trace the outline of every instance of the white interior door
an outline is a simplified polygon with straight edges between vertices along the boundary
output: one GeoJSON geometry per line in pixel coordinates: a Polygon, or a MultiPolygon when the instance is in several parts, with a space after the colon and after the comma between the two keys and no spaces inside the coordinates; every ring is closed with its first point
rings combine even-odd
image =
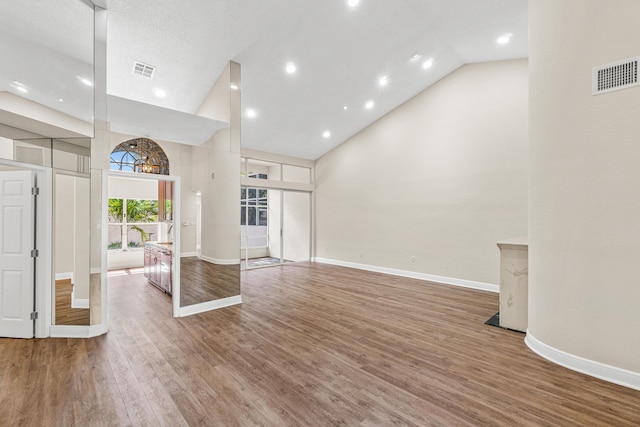
{"type": "Polygon", "coordinates": [[[34,308],[34,259],[31,252],[34,247],[34,198],[32,191],[33,175],[31,171],[0,171],[0,333],[0,337],[30,338],[34,336],[34,321],[30,318],[34,308]]]}

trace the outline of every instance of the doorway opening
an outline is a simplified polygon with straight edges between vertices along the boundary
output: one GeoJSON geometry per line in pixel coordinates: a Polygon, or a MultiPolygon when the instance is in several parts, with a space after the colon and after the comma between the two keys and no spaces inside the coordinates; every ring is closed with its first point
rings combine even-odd
{"type": "Polygon", "coordinates": [[[242,269],[250,269],[268,267],[303,261],[309,261],[311,256],[311,193],[304,191],[242,186],[241,191],[241,235],[242,269]]]}
{"type": "Polygon", "coordinates": [[[105,176],[106,188],[103,203],[103,223],[105,239],[103,250],[107,253],[106,271],[107,287],[121,285],[149,286],[154,292],[165,293],[173,316],[176,316],[179,299],[180,282],[179,278],[180,260],[179,251],[180,227],[173,225],[179,223],[179,178],[150,173],[142,174],[112,171],[105,176]]]}

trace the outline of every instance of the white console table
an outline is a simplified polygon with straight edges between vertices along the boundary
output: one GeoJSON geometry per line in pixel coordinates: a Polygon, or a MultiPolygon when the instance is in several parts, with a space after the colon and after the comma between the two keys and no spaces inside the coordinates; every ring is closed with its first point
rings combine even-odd
{"type": "Polygon", "coordinates": [[[519,331],[526,332],[528,317],[528,242],[527,237],[520,237],[496,242],[501,252],[500,261],[500,290],[499,325],[502,327],[519,331]]]}

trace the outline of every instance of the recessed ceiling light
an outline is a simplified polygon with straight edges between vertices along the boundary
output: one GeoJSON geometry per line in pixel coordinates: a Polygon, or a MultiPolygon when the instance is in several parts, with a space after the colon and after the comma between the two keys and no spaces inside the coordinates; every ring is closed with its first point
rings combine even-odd
{"type": "Polygon", "coordinates": [[[497,43],[500,44],[507,44],[510,40],[510,38],[514,35],[511,33],[506,33],[497,39],[497,43]]]}
{"type": "Polygon", "coordinates": [[[417,60],[421,55],[417,53],[414,53],[410,58],[410,60],[417,60]]]}
{"type": "Polygon", "coordinates": [[[348,110],[348,105],[346,104],[344,105],[343,106],[343,110],[346,110],[344,111],[348,110]]]}
{"type": "Polygon", "coordinates": [[[249,108],[245,110],[245,116],[251,118],[256,117],[257,113],[254,109],[249,108]]]}
{"type": "Polygon", "coordinates": [[[59,98],[58,100],[60,103],[64,103],[64,99],[63,98],[59,98]]]}
{"type": "Polygon", "coordinates": [[[433,63],[433,58],[430,58],[423,62],[422,67],[423,69],[427,69],[431,67],[432,67],[433,63]]]}
{"type": "Polygon", "coordinates": [[[366,102],[365,107],[367,109],[372,109],[374,105],[374,101],[372,100],[370,100],[366,102]]]}
{"type": "Polygon", "coordinates": [[[15,80],[13,80],[13,87],[18,91],[24,93],[28,93],[28,89],[27,88],[24,84],[19,81],[15,80]]]}
{"type": "Polygon", "coordinates": [[[331,132],[327,130],[323,132],[322,136],[326,139],[330,138],[331,136],[331,132]]]}
{"type": "Polygon", "coordinates": [[[156,97],[163,98],[166,96],[166,92],[162,89],[158,89],[160,88],[156,89],[155,90],[154,92],[156,97]]]}
{"type": "Polygon", "coordinates": [[[92,81],[86,78],[82,77],[78,77],[79,80],[84,84],[91,87],[93,85],[92,81]]]}
{"type": "Polygon", "coordinates": [[[353,7],[357,6],[359,4],[359,0],[348,0],[347,2],[348,6],[353,7]]]}
{"type": "Polygon", "coordinates": [[[288,74],[292,74],[296,72],[296,65],[292,62],[288,62],[286,65],[285,69],[288,74]]]}
{"type": "Polygon", "coordinates": [[[239,86],[235,83],[230,83],[230,89],[234,90],[238,90],[239,88],[239,86]]]}
{"type": "Polygon", "coordinates": [[[384,75],[383,75],[378,78],[378,85],[382,87],[387,86],[387,85],[389,82],[388,76],[384,75]]]}

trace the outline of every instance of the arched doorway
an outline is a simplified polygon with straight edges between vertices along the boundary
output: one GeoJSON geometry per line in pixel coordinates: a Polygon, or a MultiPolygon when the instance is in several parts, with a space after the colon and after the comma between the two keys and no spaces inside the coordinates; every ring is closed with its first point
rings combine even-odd
{"type": "Polygon", "coordinates": [[[153,140],[146,138],[134,138],[122,142],[115,147],[110,155],[110,173],[106,176],[107,202],[105,209],[107,224],[106,240],[108,286],[117,286],[126,282],[128,286],[146,286],[150,283],[166,294],[167,303],[172,304],[175,316],[177,304],[171,300],[179,301],[179,256],[173,255],[179,253],[179,227],[174,228],[174,220],[178,224],[179,216],[173,212],[179,208],[179,178],[169,176],[169,160],[163,149],[153,140]]]}

